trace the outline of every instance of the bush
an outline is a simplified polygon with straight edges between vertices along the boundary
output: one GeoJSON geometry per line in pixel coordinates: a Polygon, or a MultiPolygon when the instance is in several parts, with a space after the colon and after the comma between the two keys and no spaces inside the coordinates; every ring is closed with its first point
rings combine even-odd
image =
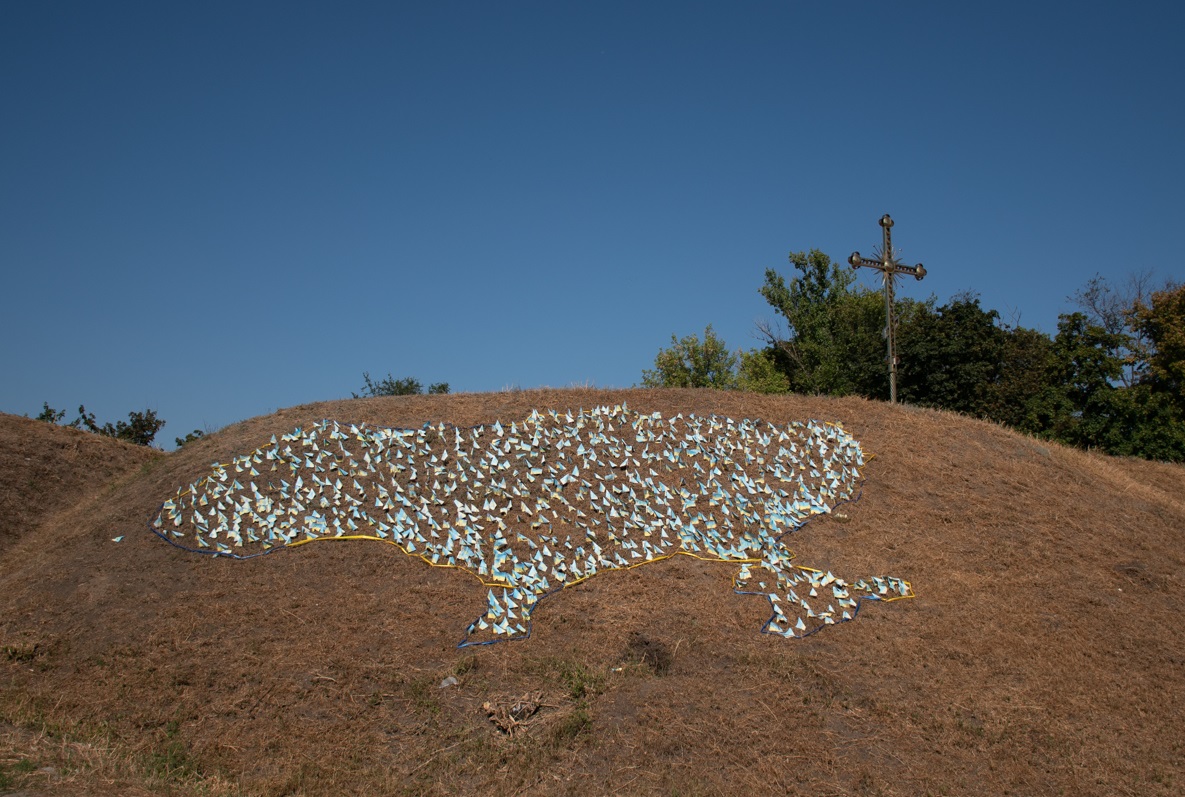
{"type": "Polygon", "coordinates": [[[129,422],[117,421],[114,425],[109,422],[99,426],[96,422],[93,413],[87,413],[83,404],[79,406],[79,417],[69,425],[76,428],[83,428],[91,432],[105,436],[123,440],[137,445],[150,446],[159,430],[167,423],[157,417],[155,411],[148,409],[143,412],[129,412],[129,422]]]}
{"type": "Polygon", "coordinates": [[[655,359],[654,370],[644,369],[642,384],[647,387],[735,388],[737,356],[728,351],[726,344],[714,332],[709,324],[705,329],[703,342],[694,334],[678,339],[672,334],[670,349],[661,349],[655,359]]]}
{"type": "Polygon", "coordinates": [[[195,429],[183,438],[175,438],[176,447],[180,448],[187,444],[200,439],[204,436],[204,432],[199,429],[195,429]]]}
{"type": "Polygon", "coordinates": [[[36,420],[43,421],[56,424],[61,422],[67,412],[64,410],[58,411],[50,407],[47,402],[43,402],[43,411],[37,416],[36,420]]]}
{"type": "MultiPolygon", "coordinates": [[[[130,412],[128,421],[118,421],[114,424],[108,423],[101,425],[97,423],[94,414],[86,411],[84,405],[80,405],[78,418],[65,425],[71,428],[81,429],[104,436],[120,439],[137,445],[150,446],[154,440],[156,433],[167,423],[163,419],[159,419],[153,409],[142,412],[130,412]]],[[[37,416],[36,420],[57,424],[65,417],[66,412],[53,409],[44,401],[42,412],[37,416]]]]}
{"type": "MultiPolygon", "coordinates": [[[[372,380],[368,372],[363,372],[364,384],[361,394],[352,392],[353,398],[366,398],[384,396],[420,395],[424,392],[422,384],[418,379],[409,376],[399,379],[392,378],[390,372],[386,378],[378,381],[372,380]]],[[[428,394],[448,394],[450,390],[449,383],[445,382],[431,384],[428,389],[428,394]]]]}

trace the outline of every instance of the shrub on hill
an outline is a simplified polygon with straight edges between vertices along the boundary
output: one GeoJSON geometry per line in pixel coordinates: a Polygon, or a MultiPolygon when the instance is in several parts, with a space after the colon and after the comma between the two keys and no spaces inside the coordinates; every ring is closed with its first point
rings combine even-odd
{"type": "MultiPolygon", "coordinates": [[[[361,394],[352,392],[353,398],[365,398],[383,396],[419,395],[424,392],[422,384],[418,379],[409,376],[399,379],[393,378],[390,373],[383,379],[376,381],[371,378],[368,372],[363,372],[364,384],[361,394]]],[[[448,394],[451,386],[446,381],[429,385],[427,394],[448,394]]]]}
{"type": "Polygon", "coordinates": [[[679,340],[672,334],[672,348],[660,350],[655,360],[655,369],[643,371],[642,385],[649,387],[710,387],[762,393],[785,393],[789,391],[789,383],[784,373],[779,370],[770,353],[763,351],[745,351],[731,352],[708,324],[702,343],[694,333],[679,340]]]}
{"type": "Polygon", "coordinates": [[[175,438],[175,443],[178,448],[180,448],[187,444],[203,438],[205,435],[204,431],[199,429],[195,429],[183,438],[179,437],[175,438]]]}
{"type": "MultiPolygon", "coordinates": [[[[122,440],[138,445],[151,446],[158,431],[166,424],[165,420],[158,418],[154,410],[148,409],[142,412],[130,412],[128,421],[117,421],[113,424],[109,422],[101,425],[97,423],[94,414],[86,411],[84,405],[80,405],[78,418],[66,425],[73,428],[78,428],[104,436],[122,440]]],[[[61,422],[67,413],[63,410],[55,410],[44,401],[42,412],[37,416],[37,420],[57,424],[61,422]]]]}

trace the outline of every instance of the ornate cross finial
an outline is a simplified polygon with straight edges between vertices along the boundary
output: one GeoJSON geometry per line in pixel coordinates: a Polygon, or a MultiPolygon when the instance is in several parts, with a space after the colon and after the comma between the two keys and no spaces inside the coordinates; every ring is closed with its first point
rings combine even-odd
{"type": "Polygon", "coordinates": [[[883,246],[879,254],[881,259],[877,260],[862,257],[858,251],[854,251],[847,260],[854,270],[862,266],[872,268],[881,272],[883,280],[886,306],[886,326],[884,334],[887,341],[890,382],[890,395],[891,403],[896,403],[897,359],[895,349],[896,318],[894,309],[895,299],[895,279],[898,274],[910,274],[920,281],[927,273],[923,265],[908,266],[900,264],[895,257],[891,242],[891,229],[894,221],[887,213],[878,221],[883,230],[883,246]]]}

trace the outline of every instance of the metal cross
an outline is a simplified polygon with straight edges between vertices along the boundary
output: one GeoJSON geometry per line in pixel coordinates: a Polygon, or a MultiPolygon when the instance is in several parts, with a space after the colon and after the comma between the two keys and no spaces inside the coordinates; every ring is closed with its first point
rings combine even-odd
{"type": "Polygon", "coordinates": [[[890,383],[891,403],[896,403],[897,360],[895,346],[896,321],[894,308],[895,300],[895,279],[898,274],[910,274],[920,281],[926,274],[926,270],[921,263],[914,266],[904,266],[895,259],[891,243],[891,229],[893,222],[890,215],[886,214],[878,221],[883,230],[883,247],[878,261],[862,257],[859,252],[853,252],[847,261],[855,269],[862,266],[876,269],[881,272],[883,278],[886,310],[886,327],[884,333],[887,342],[890,383]]]}

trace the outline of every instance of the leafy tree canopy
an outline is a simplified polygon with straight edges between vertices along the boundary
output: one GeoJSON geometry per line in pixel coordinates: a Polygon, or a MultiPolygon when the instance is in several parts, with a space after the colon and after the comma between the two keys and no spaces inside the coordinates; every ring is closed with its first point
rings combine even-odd
{"type": "MultiPolygon", "coordinates": [[[[158,418],[155,411],[150,409],[140,412],[129,412],[128,421],[117,421],[113,424],[109,422],[101,425],[97,423],[94,414],[86,411],[84,405],[80,405],[78,418],[66,425],[73,428],[78,428],[104,436],[120,439],[137,445],[151,446],[157,432],[166,425],[166,421],[158,418]]],[[[56,410],[44,402],[42,411],[36,419],[52,423],[60,423],[67,413],[63,410],[56,410]]]]}
{"type": "Polygon", "coordinates": [[[888,398],[888,386],[885,379],[884,306],[880,295],[857,284],[854,272],[841,267],[818,249],[807,252],[791,252],[788,259],[800,275],[787,280],[773,269],[767,270],[760,293],[780,316],[785,327],[784,333],[768,322],[759,324],[758,330],[766,340],[774,361],[786,377],[792,390],[803,393],[841,395],[854,394],[888,398]]]}
{"type": "Polygon", "coordinates": [[[200,429],[195,429],[191,432],[187,433],[184,438],[180,437],[175,438],[175,443],[178,448],[180,448],[187,444],[198,440],[204,437],[205,435],[204,431],[200,429]]]}
{"type": "Polygon", "coordinates": [[[770,351],[744,351],[730,352],[724,341],[718,337],[710,325],[705,329],[703,342],[695,334],[678,339],[672,334],[672,347],[660,350],[656,357],[654,370],[643,370],[643,385],[650,387],[710,387],[764,393],[784,393],[789,391],[789,382],[777,366],[770,351]]]}
{"type": "Polygon", "coordinates": [[[1127,315],[1132,325],[1148,344],[1148,381],[1156,388],[1175,396],[1180,400],[1185,400],[1185,284],[1168,287],[1152,293],[1146,302],[1138,300],[1127,315]]]}
{"type": "Polygon", "coordinates": [[[709,324],[705,329],[703,342],[695,334],[679,339],[672,335],[670,349],[661,349],[655,359],[655,368],[644,370],[642,384],[649,387],[699,387],[731,388],[735,386],[737,357],[714,332],[709,324]]]}

